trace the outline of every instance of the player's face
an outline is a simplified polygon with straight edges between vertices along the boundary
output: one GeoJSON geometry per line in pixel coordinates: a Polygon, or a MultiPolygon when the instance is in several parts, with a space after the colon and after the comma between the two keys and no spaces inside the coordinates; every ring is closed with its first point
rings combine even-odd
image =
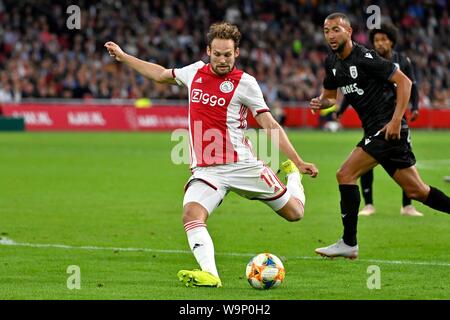
{"type": "Polygon", "coordinates": [[[324,35],[327,42],[333,52],[338,53],[342,52],[346,44],[351,38],[352,28],[341,18],[335,18],[337,19],[325,20],[324,27],[324,35]]]}
{"type": "Polygon", "coordinates": [[[207,47],[207,53],[210,58],[210,62],[211,66],[213,72],[220,76],[224,75],[228,73],[233,69],[235,62],[236,57],[238,57],[239,53],[239,48],[235,48],[235,42],[231,39],[213,39],[210,46],[207,47]]]}
{"type": "Polygon", "coordinates": [[[375,49],[380,56],[385,57],[389,55],[392,49],[393,44],[386,34],[382,33],[375,33],[373,41],[373,45],[375,49]]]}

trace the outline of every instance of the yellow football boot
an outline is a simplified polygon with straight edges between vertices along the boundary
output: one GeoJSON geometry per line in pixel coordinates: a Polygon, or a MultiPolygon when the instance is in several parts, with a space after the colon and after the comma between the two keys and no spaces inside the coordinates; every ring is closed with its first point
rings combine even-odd
{"type": "Polygon", "coordinates": [[[195,269],[193,270],[180,270],[177,274],[179,281],[184,283],[185,287],[205,286],[206,287],[222,287],[222,284],[220,278],[215,276],[208,272],[195,269]]]}
{"type": "Polygon", "coordinates": [[[299,172],[298,168],[295,165],[291,160],[287,160],[281,164],[281,171],[283,171],[286,175],[295,172],[299,172]]]}

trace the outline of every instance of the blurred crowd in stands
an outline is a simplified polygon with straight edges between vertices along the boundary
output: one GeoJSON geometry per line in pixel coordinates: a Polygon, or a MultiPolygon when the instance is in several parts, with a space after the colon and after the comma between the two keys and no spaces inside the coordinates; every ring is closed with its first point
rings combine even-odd
{"type": "Polygon", "coordinates": [[[339,11],[347,13],[352,20],[354,40],[369,46],[366,8],[373,3],[380,6],[383,17],[394,23],[401,31],[396,49],[406,53],[416,66],[415,73],[419,83],[421,107],[450,108],[449,74],[450,54],[448,43],[450,24],[447,0],[426,1],[375,1],[343,0],[338,2],[313,0],[248,0],[236,1],[214,0],[154,0],[150,1],[128,0],[76,1],[81,10],[81,29],[69,30],[66,25],[70,13],[65,12],[72,1],[30,1],[0,0],[0,101],[18,101],[24,98],[82,98],[133,99],[143,97],[159,99],[185,99],[187,91],[176,86],[158,85],[138,75],[127,67],[113,61],[103,46],[105,42],[111,40],[119,44],[128,53],[148,61],[158,63],[166,67],[180,67],[199,60],[208,61],[205,51],[207,30],[211,23],[224,20],[237,24],[243,34],[237,66],[256,77],[269,103],[276,101],[306,101],[318,95],[324,75],[323,62],[328,49],[324,42],[322,27],[323,20],[330,12],[339,11]]]}

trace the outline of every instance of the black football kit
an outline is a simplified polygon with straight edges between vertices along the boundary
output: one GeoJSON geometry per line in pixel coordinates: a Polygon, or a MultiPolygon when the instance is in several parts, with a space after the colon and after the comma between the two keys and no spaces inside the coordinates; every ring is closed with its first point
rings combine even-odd
{"type": "Polygon", "coordinates": [[[385,140],[384,133],[379,132],[392,118],[396,105],[396,86],[389,80],[398,68],[396,64],[379,56],[375,51],[353,42],[353,48],[349,56],[342,60],[333,53],[329,54],[325,62],[326,74],[323,84],[325,89],[330,90],[340,89],[345,98],[355,109],[362,123],[364,131],[364,137],[358,144],[362,149],[376,159],[391,176],[399,169],[407,168],[415,165],[415,157],[411,149],[409,128],[404,116],[401,124],[401,140],[385,140]]]}

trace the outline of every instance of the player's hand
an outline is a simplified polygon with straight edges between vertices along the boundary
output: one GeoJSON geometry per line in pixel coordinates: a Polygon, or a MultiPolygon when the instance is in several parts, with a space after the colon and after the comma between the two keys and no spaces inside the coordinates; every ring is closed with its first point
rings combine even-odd
{"type": "Polygon", "coordinates": [[[298,165],[298,167],[299,171],[303,174],[311,175],[313,178],[317,176],[319,172],[318,168],[314,165],[315,164],[303,162],[302,164],[298,165]]]}
{"type": "Polygon", "coordinates": [[[322,101],[318,98],[317,97],[312,99],[311,99],[310,103],[310,107],[312,114],[315,114],[316,111],[322,109],[323,107],[322,101]]]}
{"type": "Polygon", "coordinates": [[[401,125],[401,121],[392,120],[384,126],[380,131],[385,133],[385,140],[399,140],[400,138],[401,125]]]}
{"type": "Polygon", "coordinates": [[[111,41],[110,41],[104,44],[107,49],[110,56],[114,58],[118,61],[120,62],[124,60],[125,55],[124,51],[115,43],[111,41]]]}
{"type": "Polygon", "coordinates": [[[414,120],[418,119],[419,115],[419,110],[415,110],[411,112],[410,120],[412,121],[416,121],[414,120]]]}

